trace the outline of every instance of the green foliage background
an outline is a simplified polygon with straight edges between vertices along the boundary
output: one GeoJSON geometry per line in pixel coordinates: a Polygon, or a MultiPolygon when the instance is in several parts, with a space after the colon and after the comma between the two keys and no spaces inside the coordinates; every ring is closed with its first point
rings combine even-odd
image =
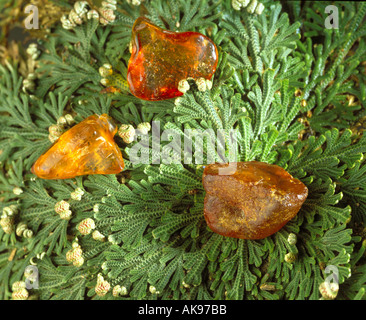
{"type": "MultiPolygon", "coordinates": [[[[365,255],[366,187],[365,163],[366,139],[363,135],[366,103],[366,2],[335,2],[340,14],[339,29],[324,29],[325,8],[331,1],[263,1],[266,10],[259,15],[233,9],[230,1],[167,0],[145,1],[139,7],[119,0],[116,20],[106,27],[92,19],[70,30],[63,29],[60,22],[49,29],[49,34],[38,41],[42,52],[34,92],[23,92],[19,63],[10,59],[0,66],[0,209],[13,204],[18,206],[17,222],[25,222],[35,235],[29,239],[0,231],[0,299],[11,299],[11,284],[24,278],[24,269],[31,261],[36,263],[40,275],[39,288],[30,291],[31,298],[44,299],[320,299],[319,285],[326,279],[325,267],[332,264],[338,268],[340,287],[337,299],[365,299],[366,277],[365,255]],[[141,122],[161,121],[161,129],[172,129],[184,136],[184,129],[239,129],[238,161],[257,160],[280,165],[308,186],[309,196],[298,215],[273,236],[257,241],[241,240],[223,237],[210,231],[203,217],[202,165],[133,165],[128,160],[131,146],[116,137],[127,165],[120,175],[97,175],[59,181],[37,179],[30,171],[32,163],[51,146],[47,129],[66,113],[72,113],[77,123],[93,113],[109,113],[118,124],[129,123],[136,127],[141,122]],[[99,67],[109,62],[124,78],[130,53],[128,49],[133,21],[142,14],[163,28],[179,31],[198,31],[211,37],[219,48],[220,60],[211,91],[201,92],[194,87],[177,101],[148,102],[137,99],[125,91],[113,94],[101,93],[99,67]],[[98,273],[113,286],[119,285],[127,287],[128,295],[114,297],[111,290],[103,297],[94,294],[98,273]],[[88,217],[95,219],[97,229],[109,240],[102,243],[78,232],[76,224],[88,217]],[[77,236],[86,262],[80,267],[74,267],[65,256],[77,236]],[[69,201],[73,215],[70,221],[61,220],[54,207],[59,200],[69,201]],[[85,193],[81,201],[72,200],[70,195],[79,186],[85,193]],[[297,235],[297,244],[291,245],[287,239],[290,232],[297,235]],[[295,262],[285,262],[287,252],[296,254],[295,262]],[[13,193],[14,186],[24,190],[19,196],[13,193]],[[150,286],[155,287],[159,294],[150,292],[150,286]]],[[[57,1],[58,5],[72,9],[73,1],[57,1]]]]}

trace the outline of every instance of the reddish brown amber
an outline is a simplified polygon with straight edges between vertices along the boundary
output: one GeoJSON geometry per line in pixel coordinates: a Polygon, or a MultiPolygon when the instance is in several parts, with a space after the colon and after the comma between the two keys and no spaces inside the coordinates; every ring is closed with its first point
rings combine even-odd
{"type": "Polygon", "coordinates": [[[216,46],[208,37],[196,32],[186,32],[180,33],[164,30],[150,23],[146,18],[140,17],[134,22],[132,33],[132,54],[129,61],[127,79],[131,93],[140,99],[149,100],[162,100],[181,96],[182,92],[178,91],[178,85],[179,81],[191,77],[195,79],[202,78],[210,80],[216,69],[218,58],[218,54],[216,46]]]}
{"type": "Polygon", "coordinates": [[[96,115],[90,116],[61,135],[48,151],[38,158],[32,168],[32,172],[42,179],[67,179],[82,175],[93,174],[115,174],[121,172],[124,167],[124,163],[120,149],[114,141],[113,138],[117,131],[117,127],[111,122],[111,118],[108,115],[104,114],[100,116],[96,115]]]}
{"type": "Polygon", "coordinates": [[[211,164],[205,168],[203,176],[203,185],[206,191],[204,206],[204,216],[211,230],[224,236],[245,239],[260,239],[270,236],[279,230],[290,220],[296,216],[308,194],[308,189],[302,182],[294,178],[280,166],[253,161],[251,162],[241,162],[229,164],[211,164]],[[232,168],[223,174],[222,169],[232,168]]]}

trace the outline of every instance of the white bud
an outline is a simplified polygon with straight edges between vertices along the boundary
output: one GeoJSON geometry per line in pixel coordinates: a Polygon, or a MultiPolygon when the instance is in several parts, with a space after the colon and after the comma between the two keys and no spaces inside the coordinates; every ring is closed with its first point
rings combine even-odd
{"type": "Polygon", "coordinates": [[[325,281],[319,285],[319,290],[322,296],[325,300],[334,300],[336,297],[338,293],[339,289],[339,285],[336,283],[335,282],[331,283],[329,281],[325,281]]]}
{"type": "Polygon", "coordinates": [[[13,283],[12,286],[12,291],[16,291],[26,288],[26,283],[23,281],[17,281],[13,283]]]}
{"type": "Polygon", "coordinates": [[[239,11],[241,8],[241,4],[239,0],[232,0],[231,4],[234,10],[239,11]]]}
{"type": "Polygon", "coordinates": [[[29,229],[26,229],[23,233],[23,237],[25,238],[29,238],[28,239],[33,237],[33,231],[29,229]]]}
{"type": "Polygon", "coordinates": [[[99,241],[105,241],[105,236],[102,234],[97,230],[95,230],[92,234],[93,239],[99,241]]]}
{"type": "Polygon", "coordinates": [[[108,79],[104,78],[103,77],[100,81],[100,83],[104,86],[108,86],[110,82],[109,81],[108,79]]]}
{"type": "Polygon", "coordinates": [[[181,105],[180,104],[182,100],[182,98],[181,97],[177,97],[174,101],[175,106],[181,105]]]}
{"type": "Polygon", "coordinates": [[[83,21],[82,17],[78,15],[74,9],[70,11],[68,19],[69,19],[69,20],[72,24],[76,24],[80,25],[84,22],[83,21]]]}
{"type": "Polygon", "coordinates": [[[62,116],[58,118],[57,121],[57,125],[61,126],[65,126],[67,123],[67,121],[65,117],[63,116],[62,116]]]}
{"type": "Polygon", "coordinates": [[[206,79],[202,77],[198,79],[197,78],[196,83],[197,87],[199,91],[206,91],[207,88],[206,83],[206,79]]]}
{"type": "Polygon", "coordinates": [[[295,245],[297,242],[297,238],[296,234],[292,233],[291,232],[288,236],[288,239],[287,240],[290,245],[295,245]]]}
{"type": "Polygon", "coordinates": [[[113,244],[118,244],[118,241],[116,241],[114,236],[113,235],[109,235],[108,237],[108,241],[113,244]]]}
{"type": "Polygon", "coordinates": [[[293,263],[296,259],[297,257],[295,253],[291,252],[290,252],[286,254],[284,258],[287,263],[293,263]]]}
{"type": "Polygon", "coordinates": [[[55,209],[56,213],[60,214],[62,212],[69,210],[70,206],[70,205],[67,201],[63,200],[60,201],[55,204],[55,209]]]}
{"type": "Polygon", "coordinates": [[[64,211],[59,214],[61,219],[64,220],[70,220],[72,215],[72,211],[71,210],[67,210],[65,211],[64,211]]]}
{"type": "Polygon", "coordinates": [[[33,56],[35,54],[37,54],[38,57],[39,52],[37,48],[37,44],[33,43],[29,45],[26,51],[28,55],[33,56]]]}
{"type": "Polygon", "coordinates": [[[119,289],[121,289],[119,293],[119,295],[124,296],[128,294],[128,291],[126,287],[124,286],[123,286],[119,289]]]}
{"type": "Polygon", "coordinates": [[[80,233],[84,235],[88,235],[96,226],[94,220],[90,218],[86,218],[79,223],[77,228],[80,233]]]}
{"type": "Polygon", "coordinates": [[[124,142],[128,144],[134,141],[135,131],[135,130],[132,125],[128,124],[122,124],[119,129],[118,131],[118,135],[122,138],[124,142]]]}
{"type": "Polygon", "coordinates": [[[153,286],[150,286],[149,289],[150,293],[155,294],[159,294],[160,292],[156,290],[157,289],[153,286]]]}
{"type": "Polygon", "coordinates": [[[150,123],[146,122],[144,122],[139,124],[138,123],[137,128],[141,133],[146,135],[150,131],[151,127],[150,123]]]}
{"type": "Polygon", "coordinates": [[[258,13],[258,15],[262,14],[263,11],[265,7],[264,6],[262,3],[258,3],[258,4],[255,11],[257,15],[258,13]]]}
{"type": "Polygon", "coordinates": [[[105,78],[113,74],[112,66],[109,64],[105,64],[99,68],[99,74],[104,78],[105,78]]]}
{"type": "Polygon", "coordinates": [[[74,9],[76,13],[82,17],[84,17],[88,10],[87,11],[88,2],[86,1],[77,1],[74,5],[74,9]]]}
{"type": "Polygon", "coordinates": [[[35,83],[30,79],[24,79],[23,82],[23,87],[28,90],[34,90],[35,87],[35,83]]]}
{"type": "Polygon", "coordinates": [[[256,8],[257,4],[257,0],[252,0],[248,7],[247,8],[247,12],[253,14],[256,8]]]}
{"type": "Polygon", "coordinates": [[[181,80],[180,80],[178,84],[178,90],[183,93],[186,93],[190,88],[190,86],[187,80],[185,79],[181,80]]]}
{"type": "Polygon", "coordinates": [[[16,233],[18,236],[22,236],[23,232],[27,229],[27,225],[23,222],[21,222],[17,225],[16,229],[16,233]]]}
{"type": "Polygon", "coordinates": [[[9,217],[17,214],[18,213],[18,209],[16,205],[10,205],[8,206],[3,208],[2,214],[3,213],[2,217],[9,217]]]}
{"type": "Polygon", "coordinates": [[[250,0],[239,0],[239,1],[243,7],[245,7],[249,4],[250,0]]]}
{"type": "Polygon", "coordinates": [[[84,261],[85,261],[83,257],[79,257],[79,258],[73,261],[73,265],[77,267],[81,267],[84,263],[84,261]]]}
{"type": "Polygon", "coordinates": [[[60,20],[62,24],[62,26],[63,28],[68,30],[71,29],[76,26],[76,24],[72,22],[68,19],[68,16],[64,14],[61,18],[60,20]]]}
{"type": "Polygon", "coordinates": [[[66,120],[68,125],[72,125],[76,122],[75,121],[72,115],[68,114],[67,113],[64,117],[66,120]]]}
{"type": "Polygon", "coordinates": [[[95,291],[98,296],[104,296],[110,289],[110,284],[106,281],[104,279],[102,275],[100,274],[98,274],[97,280],[97,284],[95,288],[95,291]]]}
{"type": "Polygon", "coordinates": [[[99,13],[95,10],[90,10],[89,12],[88,10],[87,17],[88,20],[93,19],[99,19],[99,13]]]}
{"type": "Polygon", "coordinates": [[[80,201],[83,195],[84,195],[84,191],[80,188],[78,186],[78,189],[77,187],[73,193],[72,191],[70,195],[73,200],[80,201]]]}

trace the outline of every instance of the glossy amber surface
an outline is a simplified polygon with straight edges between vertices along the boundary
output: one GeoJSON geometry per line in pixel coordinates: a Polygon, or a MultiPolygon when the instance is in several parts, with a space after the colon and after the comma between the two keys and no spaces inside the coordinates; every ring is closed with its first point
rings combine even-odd
{"type": "Polygon", "coordinates": [[[294,178],[282,168],[278,166],[255,161],[226,164],[212,164],[205,167],[203,178],[203,185],[206,191],[204,206],[204,216],[211,230],[224,236],[245,239],[260,239],[270,236],[279,230],[290,220],[296,216],[308,194],[308,188],[299,180],[294,178]]]}
{"type": "Polygon", "coordinates": [[[129,61],[127,79],[131,93],[140,99],[149,100],[162,100],[177,97],[183,95],[178,89],[179,81],[191,77],[195,79],[202,78],[210,80],[216,69],[218,58],[218,54],[216,46],[208,37],[196,32],[186,32],[180,33],[164,30],[154,25],[145,18],[141,17],[134,22],[132,33],[132,53],[129,61]]]}
{"type": "Polygon", "coordinates": [[[111,119],[108,115],[104,114],[100,116],[95,115],[90,116],[61,135],[57,141],[53,144],[49,150],[39,157],[32,167],[32,172],[42,179],[64,179],[73,178],[77,176],[92,174],[116,174],[122,171],[124,167],[124,163],[121,152],[113,138],[117,131],[117,127],[112,123],[111,119]]]}

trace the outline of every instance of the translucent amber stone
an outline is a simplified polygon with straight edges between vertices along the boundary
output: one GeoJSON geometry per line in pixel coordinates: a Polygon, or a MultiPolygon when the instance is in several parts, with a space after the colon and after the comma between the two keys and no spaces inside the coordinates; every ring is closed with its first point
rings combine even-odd
{"type": "Polygon", "coordinates": [[[204,206],[204,216],[211,230],[224,236],[243,239],[260,239],[270,236],[279,230],[290,220],[296,216],[308,194],[308,189],[302,182],[294,178],[280,166],[253,161],[228,164],[211,164],[205,168],[203,176],[203,185],[206,191],[204,206]],[[226,168],[226,172],[221,171],[226,168]]]}
{"type": "Polygon", "coordinates": [[[117,131],[117,127],[112,123],[111,119],[108,115],[104,114],[100,116],[94,115],[87,118],[64,133],[59,138],[46,153],[39,157],[32,167],[32,172],[40,178],[47,179],[67,179],[82,175],[95,174],[116,174],[122,171],[124,167],[124,163],[120,149],[114,141],[113,138],[117,131]]]}
{"type": "Polygon", "coordinates": [[[140,99],[149,100],[162,100],[177,97],[183,95],[178,89],[179,81],[191,77],[195,79],[202,78],[210,80],[216,69],[218,58],[218,54],[216,46],[208,37],[196,32],[186,32],[180,33],[164,30],[154,25],[144,18],[140,17],[134,22],[132,33],[132,53],[129,61],[127,79],[131,93],[140,99]]]}

